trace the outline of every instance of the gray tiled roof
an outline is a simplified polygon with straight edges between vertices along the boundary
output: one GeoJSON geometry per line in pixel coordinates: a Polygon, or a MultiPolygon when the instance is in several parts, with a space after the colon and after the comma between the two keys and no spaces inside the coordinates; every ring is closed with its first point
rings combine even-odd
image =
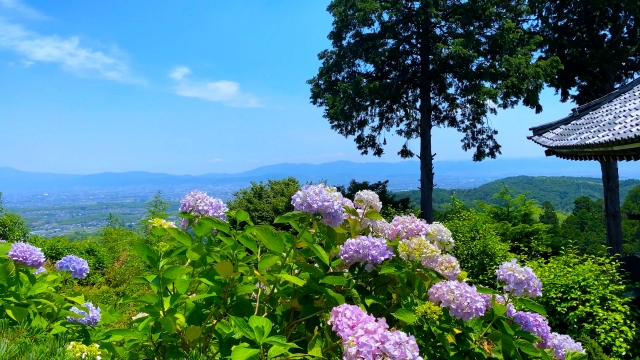
{"type": "Polygon", "coordinates": [[[640,78],[621,87],[608,95],[572,110],[572,114],[567,117],[554,122],[541,125],[530,129],[534,133],[529,139],[547,148],[562,149],[598,147],[603,145],[624,144],[640,141],[640,78]]]}

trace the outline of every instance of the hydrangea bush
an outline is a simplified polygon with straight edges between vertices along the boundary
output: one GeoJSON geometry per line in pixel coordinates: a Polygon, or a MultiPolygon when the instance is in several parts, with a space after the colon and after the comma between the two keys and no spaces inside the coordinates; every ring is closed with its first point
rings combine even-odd
{"type": "MultiPolygon", "coordinates": [[[[291,198],[295,211],[276,218],[276,224],[288,224],[292,231],[279,231],[268,225],[255,225],[246,211],[227,211],[224,203],[198,191],[188,194],[181,206],[182,228],[154,222],[150,233],[157,241],[136,244],[135,249],[148,265],[150,274],[134,280],[148,288],[142,293],[122,300],[123,308],[133,312],[128,328],[105,330],[102,325],[119,316],[110,309],[103,312],[80,296],[74,298],[59,296],[56,315],[47,315],[45,323],[86,334],[80,339],[84,345],[99,344],[102,358],[145,359],[293,359],[297,358],[358,359],[573,359],[584,357],[580,344],[568,337],[551,332],[543,307],[534,301],[544,288],[533,272],[514,261],[503,264],[494,274],[502,289],[498,291],[469,285],[457,260],[450,252],[456,246],[451,234],[442,224],[429,224],[413,216],[398,216],[388,223],[379,214],[380,202],[373,192],[356,193],[354,202],[348,201],[334,188],[323,185],[306,185],[291,198]]],[[[69,260],[58,266],[59,272],[34,276],[37,260],[29,268],[23,256],[19,261],[6,256],[3,264],[19,271],[14,281],[25,288],[24,296],[2,306],[8,317],[19,307],[28,318],[38,319],[39,302],[26,300],[34,293],[33,286],[55,287],[57,283],[79,277],[85,269],[78,261],[69,260]]],[[[5,300],[11,294],[2,287],[5,300]]],[[[10,279],[9,275],[0,274],[0,279],[10,279]]]]}

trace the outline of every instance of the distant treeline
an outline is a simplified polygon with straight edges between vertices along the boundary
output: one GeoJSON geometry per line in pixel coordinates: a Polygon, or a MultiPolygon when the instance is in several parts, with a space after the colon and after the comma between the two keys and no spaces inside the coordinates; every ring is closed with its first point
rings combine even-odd
{"type": "MultiPolygon", "coordinates": [[[[434,209],[441,211],[446,210],[446,204],[451,203],[452,195],[469,206],[473,206],[477,200],[491,204],[495,204],[497,200],[492,197],[499,192],[503,185],[507,186],[513,194],[527,194],[527,198],[536,200],[538,206],[548,200],[557,211],[566,214],[573,210],[575,199],[582,196],[587,196],[592,199],[599,199],[603,197],[601,180],[596,178],[570,177],[544,177],[518,176],[496,180],[480,186],[478,188],[457,190],[434,189],[434,209]]],[[[396,192],[396,198],[409,198],[414,207],[419,208],[420,196],[420,190],[396,192]]],[[[640,184],[640,180],[624,180],[620,182],[620,200],[624,200],[631,189],[640,184]]]]}

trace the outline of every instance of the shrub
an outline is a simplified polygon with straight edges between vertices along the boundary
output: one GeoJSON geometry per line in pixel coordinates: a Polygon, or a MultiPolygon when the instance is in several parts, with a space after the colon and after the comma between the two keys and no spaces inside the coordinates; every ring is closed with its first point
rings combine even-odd
{"type": "Polygon", "coordinates": [[[291,197],[299,190],[301,186],[297,179],[290,177],[280,180],[269,180],[266,184],[261,182],[259,183],[252,182],[248,188],[241,189],[234,193],[234,199],[227,204],[231,211],[242,210],[250,213],[255,224],[272,224],[277,217],[293,210],[293,206],[291,203],[291,197]]]}
{"type": "Polygon", "coordinates": [[[636,354],[633,344],[637,341],[637,314],[630,306],[630,299],[624,296],[627,287],[621,273],[619,263],[606,257],[583,256],[568,252],[560,256],[553,257],[548,260],[533,261],[529,263],[543,283],[543,295],[540,301],[548,311],[550,324],[555,328],[574,337],[588,337],[596,341],[608,353],[614,358],[626,358],[636,354]]]}

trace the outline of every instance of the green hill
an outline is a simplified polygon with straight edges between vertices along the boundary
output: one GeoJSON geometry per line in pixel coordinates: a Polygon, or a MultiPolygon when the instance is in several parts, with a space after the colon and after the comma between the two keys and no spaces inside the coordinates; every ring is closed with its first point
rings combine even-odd
{"type": "MultiPolygon", "coordinates": [[[[472,205],[477,200],[489,203],[493,202],[492,196],[498,192],[503,184],[509,187],[513,195],[528,193],[528,197],[537,200],[539,205],[545,201],[550,201],[558,212],[567,213],[572,211],[574,204],[574,199],[580,196],[588,196],[593,199],[602,198],[602,186],[601,179],[595,178],[572,177],[516,176],[493,181],[473,189],[447,190],[434,188],[434,209],[443,210],[444,204],[449,203],[453,194],[465,204],[472,205]]],[[[623,202],[628,192],[634,187],[640,184],[640,180],[622,180],[620,184],[620,190],[621,202],[623,202]]],[[[414,205],[419,205],[420,191],[405,191],[396,193],[397,198],[409,197],[414,205]]]]}

